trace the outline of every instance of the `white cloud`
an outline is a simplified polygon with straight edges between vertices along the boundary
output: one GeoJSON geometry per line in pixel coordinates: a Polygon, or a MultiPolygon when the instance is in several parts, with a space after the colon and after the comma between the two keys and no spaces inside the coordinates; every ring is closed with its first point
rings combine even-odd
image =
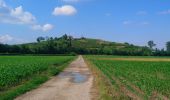
{"type": "Polygon", "coordinates": [[[3,43],[11,41],[14,39],[13,37],[7,34],[5,35],[0,36],[0,43],[3,43]]]}
{"type": "Polygon", "coordinates": [[[0,7],[6,7],[6,5],[4,1],[2,0],[0,0],[0,7]]]}
{"type": "Polygon", "coordinates": [[[36,18],[29,12],[23,10],[22,6],[21,6],[14,8],[15,9],[8,7],[10,6],[7,6],[3,0],[1,0],[0,3],[0,16],[1,14],[0,18],[0,22],[12,24],[32,24],[36,22],[36,18]]]}
{"type": "Polygon", "coordinates": [[[23,24],[33,24],[36,20],[36,18],[29,12],[23,11],[23,10],[22,6],[20,6],[16,8],[11,10],[11,13],[10,13],[12,17],[16,18],[18,21],[16,22],[23,24]]]}
{"type": "Polygon", "coordinates": [[[43,25],[34,25],[32,28],[35,30],[41,30],[45,32],[50,30],[53,29],[54,26],[50,24],[47,24],[43,25]]]}
{"type": "Polygon", "coordinates": [[[43,31],[48,31],[52,29],[53,29],[53,25],[49,24],[45,24],[43,27],[43,31]]]}
{"type": "MultiPolygon", "coordinates": [[[[1,23],[16,24],[24,24],[28,25],[32,27],[36,25],[37,25],[37,21],[35,16],[31,13],[27,11],[24,11],[23,7],[21,6],[14,8],[12,8],[6,5],[6,3],[2,0],[0,0],[0,21],[1,23]]],[[[41,28],[44,29],[40,31],[48,31],[52,29],[52,27],[48,25],[49,26],[45,26],[48,28],[41,28]]]]}
{"type": "Polygon", "coordinates": [[[56,7],[53,12],[52,14],[56,16],[61,15],[67,15],[67,16],[76,14],[77,12],[77,11],[73,6],[69,5],[65,5],[61,7],[56,7]]]}
{"type": "Polygon", "coordinates": [[[168,10],[159,12],[158,14],[162,14],[165,15],[170,14],[170,9],[168,10]]]}
{"type": "Polygon", "coordinates": [[[5,35],[0,35],[0,43],[1,43],[5,44],[3,43],[11,44],[16,44],[27,43],[31,41],[27,41],[27,40],[14,37],[8,34],[3,34],[5,35]]]}

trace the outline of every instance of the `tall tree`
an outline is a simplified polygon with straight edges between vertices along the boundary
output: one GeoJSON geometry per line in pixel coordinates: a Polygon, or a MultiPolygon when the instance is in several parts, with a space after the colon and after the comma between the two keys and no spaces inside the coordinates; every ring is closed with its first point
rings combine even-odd
{"type": "Polygon", "coordinates": [[[45,40],[45,38],[43,37],[38,37],[37,40],[38,43],[45,40]]]}
{"type": "Polygon", "coordinates": [[[73,37],[71,36],[69,36],[69,46],[72,47],[72,43],[73,37]]]}
{"type": "Polygon", "coordinates": [[[62,37],[62,39],[67,40],[68,38],[67,34],[64,34],[62,37]]]}
{"type": "Polygon", "coordinates": [[[169,40],[166,44],[167,52],[169,55],[170,53],[170,42],[169,40]]]}
{"type": "Polygon", "coordinates": [[[150,49],[153,49],[154,45],[155,46],[157,45],[153,42],[155,41],[148,41],[148,45],[150,49]]]}

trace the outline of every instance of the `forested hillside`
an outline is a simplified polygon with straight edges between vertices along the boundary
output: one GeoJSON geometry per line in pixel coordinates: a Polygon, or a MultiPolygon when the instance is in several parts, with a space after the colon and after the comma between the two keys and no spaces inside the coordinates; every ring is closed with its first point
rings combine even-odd
{"type": "MultiPolygon", "coordinates": [[[[153,50],[148,47],[144,47],[132,45],[133,44],[123,43],[119,43],[106,41],[98,39],[92,39],[83,37],[81,38],[74,38],[71,36],[67,36],[66,34],[61,37],[57,38],[58,37],[52,38],[54,37],[43,38],[45,37],[39,37],[37,38],[37,42],[33,43],[29,43],[25,44],[14,45],[0,44],[0,53],[2,54],[6,53],[5,54],[28,54],[98,54],[117,55],[132,55],[137,56],[135,55],[142,56],[147,56],[156,54],[153,50]]],[[[157,51],[158,55],[165,55],[164,52],[160,54],[158,49],[157,51]]]]}

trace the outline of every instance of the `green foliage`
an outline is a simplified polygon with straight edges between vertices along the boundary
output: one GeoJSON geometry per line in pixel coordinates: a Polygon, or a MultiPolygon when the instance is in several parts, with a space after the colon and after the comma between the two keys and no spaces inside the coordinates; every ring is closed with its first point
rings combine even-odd
{"type": "Polygon", "coordinates": [[[22,94],[26,92],[32,90],[30,89],[34,89],[38,87],[39,85],[48,80],[48,77],[44,75],[38,75],[40,76],[36,76],[29,81],[24,84],[18,86],[12,89],[6,91],[2,93],[0,93],[0,100],[14,100],[14,98],[20,94],[22,94]]]}
{"type": "Polygon", "coordinates": [[[167,50],[168,54],[170,54],[170,41],[166,43],[167,50]]]}
{"type": "Polygon", "coordinates": [[[43,37],[38,37],[37,40],[37,42],[40,42],[45,40],[45,38],[43,37]]]}
{"type": "MultiPolygon", "coordinates": [[[[24,80],[28,80],[36,75],[41,73],[50,69],[55,71],[56,65],[60,65],[66,62],[67,62],[73,58],[73,56],[2,56],[4,57],[0,57],[0,91],[6,90],[7,88],[18,85],[19,84],[24,80]]],[[[53,73],[54,75],[54,72],[53,73]]]]}
{"type": "Polygon", "coordinates": [[[140,56],[147,55],[152,55],[152,50],[151,50],[147,47],[134,46],[134,45],[126,43],[118,43],[105,41],[97,39],[81,38],[74,38],[71,36],[67,36],[66,34],[61,37],[57,38],[58,37],[52,38],[54,37],[45,37],[47,38],[42,37],[38,37],[37,40],[39,42],[35,43],[31,43],[18,45],[14,45],[10,46],[11,45],[6,45],[0,44],[0,53],[12,53],[31,54],[71,54],[69,53],[74,52],[77,54],[97,54],[116,55],[136,55],[140,56]]]}
{"type": "MultiPolygon", "coordinates": [[[[5,75],[0,74],[0,77],[5,76],[4,77],[3,79],[0,78],[0,82],[6,82],[5,85],[1,85],[0,96],[0,100],[12,100],[17,96],[31,90],[32,89],[36,88],[41,84],[49,79],[52,75],[56,75],[63,70],[74,57],[72,56],[4,56],[4,60],[3,61],[3,65],[9,66],[9,69],[5,69],[5,68],[2,70],[2,64],[0,64],[0,73],[2,73],[5,75]],[[33,66],[38,62],[39,62],[37,66],[33,66]],[[8,78],[13,75],[14,76],[9,79],[8,78]],[[41,70],[37,70],[34,68],[37,68],[41,70]],[[29,69],[30,74],[26,72],[28,72],[29,69]],[[14,80],[20,80],[15,82],[14,80]],[[3,71],[6,70],[5,74],[3,71]],[[19,75],[20,75],[20,77],[16,77],[19,75]],[[7,84],[10,82],[11,82],[11,84],[7,84]],[[24,75],[28,75],[29,76],[24,76],[24,75]],[[19,65],[22,64],[23,66],[19,65]],[[17,73],[20,72],[22,73],[17,73]],[[7,82],[6,80],[7,78],[7,82]],[[18,66],[20,67],[17,67],[18,66]],[[23,67],[24,66],[26,67],[23,67]],[[15,68],[12,68],[13,67],[15,68]]],[[[0,58],[1,61],[3,58],[1,57],[0,58]]]]}
{"type": "Polygon", "coordinates": [[[148,45],[150,49],[153,49],[154,45],[155,46],[157,45],[153,42],[155,41],[148,41],[148,45]]]}
{"type": "Polygon", "coordinates": [[[78,55],[74,52],[72,52],[68,55],[74,56],[78,55]]]}
{"type": "MultiPolygon", "coordinates": [[[[101,70],[111,81],[113,84],[113,85],[117,84],[114,79],[115,78],[121,82],[123,84],[130,90],[135,93],[138,93],[138,91],[133,90],[133,89],[132,85],[127,84],[130,83],[132,84],[143,91],[144,93],[145,94],[140,94],[144,97],[148,98],[152,96],[155,91],[169,98],[170,98],[170,66],[170,62],[166,61],[163,62],[159,61],[138,61],[132,60],[134,61],[129,61],[121,60],[120,58],[124,58],[128,59],[133,57],[118,57],[120,60],[111,60],[111,58],[113,58],[113,56],[87,56],[87,58],[91,60],[93,64],[95,64],[97,68],[101,70]]],[[[145,58],[139,57],[146,60],[149,58],[145,58]]],[[[162,59],[157,57],[153,59],[162,59]]],[[[118,58],[116,57],[114,57],[114,58],[118,58]]]]}

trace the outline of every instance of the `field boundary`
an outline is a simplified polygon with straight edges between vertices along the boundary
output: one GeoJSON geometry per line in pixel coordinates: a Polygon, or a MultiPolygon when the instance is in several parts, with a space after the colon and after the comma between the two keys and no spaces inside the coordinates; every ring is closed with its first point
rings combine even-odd
{"type": "Polygon", "coordinates": [[[95,96],[91,99],[94,100],[112,100],[113,98],[113,93],[112,89],[113,91],[112,87],[113,88],[111,83],[109,79],[107,79],[107,77],[96,67],[95,66],[89,59],[84,56],[83,57],[86,63],[92,72],[92,73],[94,77],[92,90],[92,94],[95,96]]]}
{"type": "Polygon", "coordinates": [[[107,60],[120,61],[140,61],[153,62],[170,62],[170,58],[159,58],[161,59],[157,58],[96,58],[99,60],[107,60]]]}

